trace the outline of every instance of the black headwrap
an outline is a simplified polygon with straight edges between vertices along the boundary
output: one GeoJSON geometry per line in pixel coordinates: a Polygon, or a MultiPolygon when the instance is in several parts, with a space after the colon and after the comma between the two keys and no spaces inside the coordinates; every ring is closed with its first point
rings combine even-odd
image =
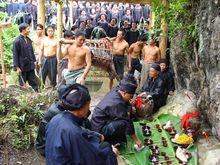
{"type": "Polygon", "coordinates": [[[164,63],[167,65],[168,64],[166,59],[161,59],[159,62],[159,64],[164,63]]]}
{"type": "Polygon", "coordinates": [[[123,78],[119,84],[119,88],[123,91],[130,94],[134,94],[138,85],[137,84],[137,83],[133,75],[131,74],[129,74],[127,75],[123,78]]]}
{"type": "Polygon", "coordinates": [[[61,98],[61,100],[65,109],[68,110],[72,111],[77,110],[83,107],[87,102],[91,100],[91,98],[88,89],[86,87],[76,83],[77,84],[70,85],[72,86],[68,88],[61,98]]]}
{"type": "Polygon", "coordinates": [[[61,99],[64,93],[65,94],[69,89],[70,87],[71,89],[71,85],[62,85],[58,87],[57,92],[58,99],[61,100],[61,99]]]}
{"type": "Polygon", "coordinates": [[[151,69],[152,68],[160,72],[161,70],[160,65],[156,63],[155,63],[151,65],[151,69]]]}

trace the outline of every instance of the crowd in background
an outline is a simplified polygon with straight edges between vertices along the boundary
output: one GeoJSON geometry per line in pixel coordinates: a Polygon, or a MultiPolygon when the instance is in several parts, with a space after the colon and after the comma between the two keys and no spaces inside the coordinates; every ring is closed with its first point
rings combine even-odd
{"type": "MultiPolygon", "coordinates": [[[[138,36],[142,33],[146,33],[148,30],[150,10],[150,5],[132,4],[126,3],[104,2],[96,2],[74,1],[70,2],[70,1],[64,4],[63,9],[63,26],[65,30],[77,31],[77,29],[84,30],[86,34],[86,38],[91,38],[92,31],[95,27],[99,27],[103,28],[107,36],[111,37],[115,37],[119,28],[123,28],[127,34],[125,38],[129,45],[137,41],[138,36]]],[[[36,0],[6,0],[6,7],[0,9],[5,12],[10,16],[14,16],[17,24],[26,23],[33,26],[37,24],[37,4],[36,0]]],[[[45,9],[46,25],[54,25],[56,28],[57,22],[57,4],[51,0],[47,0],[45,9]]]]}

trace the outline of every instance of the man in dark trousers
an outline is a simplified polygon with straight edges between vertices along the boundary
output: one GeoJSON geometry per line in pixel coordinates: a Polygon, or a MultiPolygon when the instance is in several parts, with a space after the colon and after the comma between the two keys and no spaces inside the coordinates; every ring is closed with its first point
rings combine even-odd
{"type": "Polygon", "coordinates": [[[48,165],[62,165],[60,164],[77,165],[81,164],[84,165],[90,165],[94,164],[99,165],[117,165],[117,161],[116,156],[114,152],[117,152],[117,149],[107,143],[103,143],[98,136],[90,134],[91,133],[81,128],[84,118],[89,114],[89,109],[91,98],[88,90],[86,87],[79,84],[74,84],[71,89],[67,91],[63,94],[61,98],[63,106],[67,111],[62,112],[53,117],[46,127],[46,147],[45,145],[46,163],[48,165]]]}
{"type": "Polygon", "coordinates": [[[19,75],[19,84],[20,86],[24,86],[26,85],[26,81],[28,81],[29,85],[37,92],[38,91],[38,87],[34,69],[35,69],[35,63],[36,61],[33,49],[32,42],[28,36],[30,32],[30,28],[28,24],[24,23],[23,23],[19,25],[19,27],[20,35],[16,38],[13,44],[13,68],[19,75]]]}
{"type": "Polygon", "coordinates": [[[160,63],[159,61],[160,65],[161,71],[159,75],[162,79],[164,83],[164,100],[163,105],[167,104],[166,103],[166,102],[168,95],[172,96],[174,93],[175,88],[173,75],[172,74],[169,70],[168,67],[167,60],[163,59],[161,61],[160,59],[160,63]]]}
{"type": "Polygon", "coordinates": [[[112,144],[121,143],[127,142],[126,141],[126,135],[128,134],[136,144],[140,147],[143,146],[141,142],[135,134],[134,126],[132,121],[130,117],[131,109],[131,105],[129,101],[132,99],[134,94],[137,87],[137,84],[133,76],[133,75],[128,74],[130,75],[125,76],[123,80],[120,83],[118,87],[112,89],[99,103],[95,108],[91,119],[92,129],[95,131],[100,133],[104,135],[106,141],[107,141],[112,144]]]}
{"type": "Polygon", "coordinates": [[[160,107],[163,106],[164,99],[163,95],[164,89],[164,85],[163,81],[160,77],[159,75],[160,71],[160,65],[155,63],[153,64],[152,64],[150,68],[148,77],[144,83],[143,87],[142,87],[140,96],[144,96],[143,95],[147,96],[148,99],[153,100],[153,106],[149,108],[153,108],[150,110],[147,111],[150,112],[154,113],[159,110],[160,107]]]}

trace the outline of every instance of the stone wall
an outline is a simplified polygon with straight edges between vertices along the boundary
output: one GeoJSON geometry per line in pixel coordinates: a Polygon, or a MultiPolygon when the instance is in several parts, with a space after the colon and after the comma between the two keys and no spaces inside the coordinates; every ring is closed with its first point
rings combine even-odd
{"type": "Polygon", "coordinates": [[[196,17],[198,24],[198,34],[199,38],[198,42],[191,51],[188,51],[192,53],[186,53],[186,50],[182,50],[181,45],[181,40],[184,34],[184,31],[180,31],[176,34],[171,42],[171,63],[172,63],[176,79],[176,83],[177,89],[187,89],[192,91],[196,94],[197,100],[197,105],[202,111],[206,112],[209,123],[211,124],[213,133],[220,139],[220,61],[219,63],[220,57],[220,0],[200,0],[196,7],[197,13],[196,17]]]}

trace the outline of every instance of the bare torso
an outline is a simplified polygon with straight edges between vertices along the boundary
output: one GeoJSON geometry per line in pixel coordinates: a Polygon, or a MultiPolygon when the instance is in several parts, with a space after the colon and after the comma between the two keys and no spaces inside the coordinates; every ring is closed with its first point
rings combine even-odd
{"type": "Polygon", "coordinates": [[[134,42],[131,46],[132,50],[133,51],[129,53],[131,53],[131,58],[138,59],[141,52],[141,46],[139,44],[135,43],[134,42]]]}
{"type": "Polygon", "coordinates": [[[156,46],[146,45],[143,49],[142,51],[143,61],[151,63],[157,62],[159,61],[161,57],[160,56],[160,49],[156,46]]]}
{"type": "Polygon", "coordinates": [[[86,63],[86,52],[90,50],[89,49],[88,47],[84,45],[80,47],[77,47],[76,44],[72,44],[72,45],[68,47],[67,55],[66,56],[68,59],[68,69],[71,70],[77,70],[82,68],[85,67],[86,63]]]}
{"type": "Polygon", "coordinates": [[[44,37],[45,36],[39,37],[38,36],[34,38],[33,41],[35,54],[39,54],[40,52],[41,47],[44,37]]]}
{"type": "Polygon", "coordinates": [[[128,43],[124,40],[120,41],[117,41],[117,38],[114,42],[113,40],[113,50],[112,54],[115,55],[124,55],[124,53],[127,47],[128,47],[128,43]]]}
{"type": "Polygon", "coordinates": [[[46,37],[45,37],[43,41],[44,52],[43,53],[44,57],[52,57],[56,55],[57,47],[57,40],[53,38],[53,39],[46,37]]]}

